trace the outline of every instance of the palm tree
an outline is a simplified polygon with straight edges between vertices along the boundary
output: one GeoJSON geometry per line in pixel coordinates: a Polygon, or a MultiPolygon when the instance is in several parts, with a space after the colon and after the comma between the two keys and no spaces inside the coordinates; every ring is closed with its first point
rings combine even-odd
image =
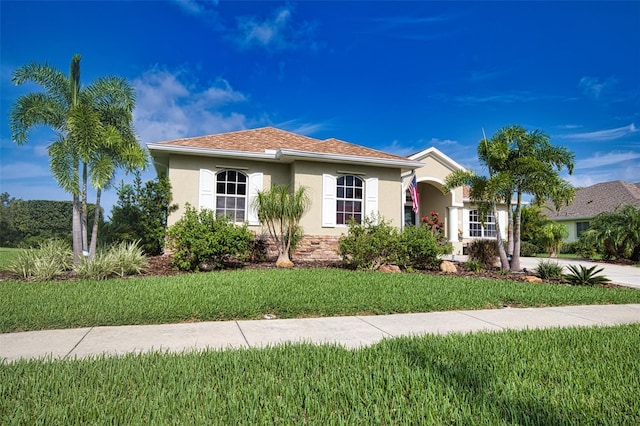
{"type": "Polygon", "coordinates": [[[145,166],[146,154],[136,141],[132,123],[132,112],[136,101],[132,87],[123,79],[112,77],[101,78],[82,90],[80,84],[80,55],[73,55],[68,76],[48,64],[32,63],[18,68],[13,75],[13,81],[17,86],[31,81],[41,86],[44,91],[30,93],[18,98],[11,111],[10,122],[13,140],[19,145],[27,142],[29,130],[40,125],[48,126],[58,134],[57,138],[49,147],[50,164],[53,176],[61,187],[73,196],[72,232],[73,236],[74,262],[79,262],[84,251],[94,254],[97,241],[97,220],[94,224],[90,251],[87,239],[87,191],[89,182],[98,191],[96,209],[98,215],[101,190],[108,186],[116,169],[120,167],[127,169],[145,166]]]}
{"type": "Polygon", "coordinates": [[[558,207],[572,201],[574,194],[573,187],[565,180],[559,177],[559,172],[566,167],[570,175],[573,170],[574,154],[566,148],[552,146],[548,135],[538,130],[529,131],[518,125],[512,125],[500,129],[489,141],[485,138],[481,142],[478,150],[481,161],[487,165],[492,175],[499,176],[501,181],[505,182],[503,195],[510,214],[510,227],[513,231],[509,236],[509,246],[513,248],[510,270],[520,270],[520,252],[521,214],[524,194],[533,195],[534,203],[541,204],[550,199],[558,207]],[[511,203],[515,197],[515,205],[511,216],[512,207],[511,203]]]}
{"type": "Polygon", "coordinates": [[[254,206],[257,210],[260,221],[266,226],[271,237],[275,242],[278,249],[278,257],[276,265],[281,266],[288,266],[292,265],[289,255],[291,244],[299,227],[300,220],[310,207],[310,198],[306,187],[300,187],[295,191],[292,192],[288,185],[274,184],[270,190],[264,191],[259,191],[255,199],[254,206]]]}
{"type": "Polygon", "coordinates": [[[502,269],[509,270],[510,267],[502,236],[498,215],[497,204],[503,201],[503,197],[505,182],[501,180],[501,176],[493,176],[490,178],[485,177],[466,170],[456,170],[445,178],[444,192],[449,192],[455,188],[462,186],[470,186],[470,200],[477,206],[479,215],[481,222],[485,222],[489,213],[492,213],[496,219],[495,223],[498,251],[502,269]]]}
{"type": "Polygon", "coordinates": [[[629,259],[636,262],[640,261],[640,209],[632,205],[622,205],[612,212],[604,212],[597,215],[589,224],[589,229],[579,238],[583,243],[597,248],[598,252],[607,258],[622,259],[629,259]]]}
{"type": "Polygon", "coordinates": [[[503,127],[490,139],[483,137],[478,146],[479,161],[488,169],[489,178],[483,178],[471,172],[454,172],[445,181],[448,191],[460,185],[471,185],[472,201],[479,204],[488,203],[495,209],[497,203],[507,204],[508,218],[508,245],[511,256],[510,262],[505,263],[507,257],[502,244],[500,232],[497,233],[502,267],[509,270],[520,270],[520,228],[523,199],[524,194],[533,195],[535,204],[540,204],[547,200],[552,200],[557,207],[572,201],[574,193],[573,188],[566,180],[560,178],[558,174],[565,166],[572,173],[574,155],[567,148],[551,146],[548,135],[538,130],[531,132],[518,125],[503,127]]]}
{"type": "Polygon", "coordinates": [[[539,238],[543,245],[545,250],[549,255],[549,257],[557,257],[564,238],[568,238],[569,234],[566,226],[549,221],[549,223],[545,224],[540,230],[539,238]]]}

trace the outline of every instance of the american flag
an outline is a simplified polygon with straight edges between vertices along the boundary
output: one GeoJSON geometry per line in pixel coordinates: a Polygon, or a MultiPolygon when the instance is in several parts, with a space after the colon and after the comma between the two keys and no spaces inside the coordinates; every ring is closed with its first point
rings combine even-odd
{"type": "Polygon", "coordinates": [[[414,173],[407,189],[410,193],[410,194],[412,201],[412,208],[415,213],[418,213],[419,205],[419,195],[418,193],[416,176],[414,173]]]}

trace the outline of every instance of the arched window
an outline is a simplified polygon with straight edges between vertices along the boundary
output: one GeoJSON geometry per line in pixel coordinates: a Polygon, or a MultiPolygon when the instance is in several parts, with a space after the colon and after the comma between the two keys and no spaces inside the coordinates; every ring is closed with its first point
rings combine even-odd
{"type": "Polygon", "coordinates": [[[246,217],[247,180],[247,176],[243,172],[229,170],[220,172],[216,175],[216,215],[225,216],[234,222],[244,222],[246,217]]]}
{"type": "Polygon", "coordinates": [[[336,224],[341,225],[347,225],[352,217],[358,223],[362,223],[363,201],[363,180],[356,176],[346,175],[348,176],[342,176],[337,179],[336,192],[336,224]]]}
{"type": "Polygon", "coordinates": [[[493,213],[488,213],[485,221],[484,226],[481,222],[478,210],[469,211],[469,236],[472,237],[488,238],[492,238],[497,236],[496,227],[496,222],[495,217],[493,213]]]}

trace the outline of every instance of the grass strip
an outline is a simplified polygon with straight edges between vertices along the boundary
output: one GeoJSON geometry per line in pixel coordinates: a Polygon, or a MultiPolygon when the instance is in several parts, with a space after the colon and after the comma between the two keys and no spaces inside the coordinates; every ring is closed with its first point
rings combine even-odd
{"type": "Polygon", "coordinates": [[[172,277],[154,277],[97,281],[35,282],[0,282],[0,299],[2,306],[0,332],[112,325],[173,323],[189,321],[256,319],[268,313],[281,318],[401,313],[498,308],[506,305],[528,307],[594,304],[640,303],[640,292],[632,289],[596,288],[524,283],[485,279],[459,278],[421,274],[392,274],[317,268],[286,270],[243,270],[181,275],[172,277]]]}
{"type": "Polygon", "coordinates": [[[0,424],[7,424],[284,424],[582,424],[640,424],[639,373],[640,325],[609,327],[533,330],[389,339],[371,347],[351,351],[332,345],[291,344],[269,348],[170,354],[157,353],[63,361],[21,361],[0,366],[0,424]]]}

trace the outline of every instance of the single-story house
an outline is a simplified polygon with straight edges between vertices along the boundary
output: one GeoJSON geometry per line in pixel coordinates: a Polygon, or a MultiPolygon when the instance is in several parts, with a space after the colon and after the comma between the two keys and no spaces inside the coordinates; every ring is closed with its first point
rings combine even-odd
{"type": "Polygon", "coordinates": [[[547,203],[543,213],[553,221],[566,226],[569,235],[563,242],[572,242],[577,241],[581,234],[589,228],[590,221],[600,213],[611,212],[620,206],[629,204],[640,207],[640,183],[634,183],[619,180],[595,184],[587,187],[576,189],[574,201],[571,205],[565,206],[557,211],[551,204],[547,203]]]}
{"type": "MultiPolygon", "coordinates": [[[[246,222],[259,236],[263,231],[251,202],[258,192],[267,189],[273,184],[286,184],[295,188],[302,186],[308,187],[312,202],[311,209],[301,220],[305,236],[294,257],[312,259],[335,259],[338,238],[347,232],[347,224],[352,217],[359,222],[366,216],[382,217],[399,227],[420,223],[420,218],[436,211],[445,225],[446,236],[454,245],[456,253],[461,253],[463,242],[468,239],[495,237],[495,219],[491,218],[483,225],[463,192],[463,187],[445,195],[441,191],[446,175],[462,167],[435,148],[430,148],[407,158],[335,139],[320,140],[270,127],[254,129],[147,144],[159,175],[168,175],[172,186],[173,200],[180,208],[168,218],[169,227],[183,215],[186,203],[201,208],[207,208],[228,216],[238,223],[246,222]],[[416,176],[420,202],[418,213],[413,213],[411,200],[408,196],[407,185],[414,172],[416,176]]],[[[506,215],[499,217],[500,223],[506,222],[506,215]]]]}

